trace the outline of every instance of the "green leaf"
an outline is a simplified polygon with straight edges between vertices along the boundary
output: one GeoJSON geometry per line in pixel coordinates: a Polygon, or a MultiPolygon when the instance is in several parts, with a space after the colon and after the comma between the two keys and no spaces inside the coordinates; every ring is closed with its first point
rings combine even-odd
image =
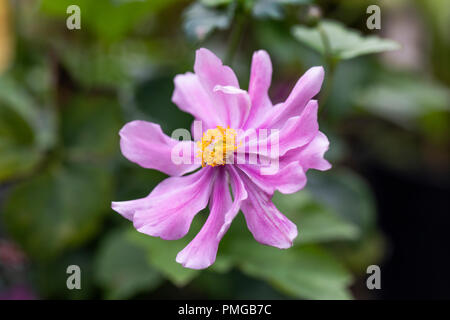
{"type": "Polygon", "coordinates": [[[399,75],[390,73],[386,73],[378,78],[375,84],[364,89],[359,92],[356,97],[356,101],[364,110],[390,121],[402,127],[409,128],[417,128],[420,124],[420,119],[429,114],[435,112],[440,112],[445,113],[450,111],[450,95],[448,89],[441,85],[421,79],[416,75],[399,75]]]}
{"type": "Polygon", "coordinates": [[[144,249],[134,244],[128,239],[126,231],[115,231],[104,239],[99,249],[96,259],[95,277],[97,281],[102,287],[106,289],[106,298],[111,299],[123,299],[130,298],[138,293],[151,291],[160,285],[162,281],[161,275],[155,269],[151,267],[146,258],[146,253],[144,249]]]}
{"type": "Polygon", "coordinates": [[[78,251],[68,252],[57,257],[59,258],[49,261],[42,261],[32,264],[31,275],[34,283],[38,287],[39,299],[55,299],[59,300],[64,299],[94,299],[96,289],[93,277],[94,273],[93,262],[93,257],[91,252],[86,250],[76,250],[78,251]],[[66,269],[71,265],[75,265],[80,267],[81,275],[81,290],[68,290],[67,285],[67,280],[69,276],[66,269]]]}
{"type": "MultiPolygon", "coordinates": [[[[68,17],[66,10],[69,5],[79,5],[81,12],[81,28],[96,35],[100,39],[106,41],[114,41],[119,40],[136,27],[139,23],[171,5],[180,0],[155,0],[141,1],[87,0],[43,0],[41,3],[41,10],[48,15],[65,18],[68,17]]],[[[65,27],[65,22],[61,27],[65,27]]]]}
{"type": "Polygon", "coordinates": [[[285,5],[300,5],[307,4],[311,2],[311,0],[253,0],[252,12],[253,16],[257,17],[262,19],[267,18],[278,20],[284,18],[286,11],[285,5]]]}
{"type": "Polygon", "coordinates": [[[54,136],[53,124],[49,113],[37,106],[32,98],[15,81],[8,77],[0,77],[0,153],[2,156],[0,159],[0,181],[6,180],[14,177],[28,174],[38,164],[42,157],[44,151],[53,144],[54,136]]]}
{"type": "Polygon", "coordinates": [[[317,246],[301,244],[285,250],[259,244],[247,229],[245,219],[241,213],[234,220],[229,230],[220,243],[218,258],[225,258],[227,262],[235,266],[248,275],[265,281],[275,288],[283,293],[297,298],[316,299],[344,299],[351,298],[347,288],[352,280],[351,276],[335,258],[317,246]]]}
{"type": "Polygon", "coordinates": [[[198,41],[204,40],[213,30],[218,29],[223,30],[229,27],[234,14],[234,6],[230,6],[226,9],[218,9],[206,6],[199,3],[194,3],[188,7],[184,13],[184,19],[183,28],[187,36],[191,39],[198,41]]]}
{"type": "Polygon", "coordinates": [[[373,35],[369,36],[362,36],[359,31],[347,28],[342,24],[338,22],[329,20],[321,22],[320,26],[312,28],[298,25],[294,27],[292,31],[295,38],[299,41],[322,54],[326,56],[325,48],[319,28],[322,28],[329,42],[331,52],[329,54],[336,59],[348,59],[367,54],[378,53],[386,51],[396,50],[400,48],[399,44],[394,41],[387,39],[383,39],[373,35]]]}
{"type": "MultiPolygon", "coordinates": [[[[7,141],[2,141],[2,138],[0,138],[0,181],[5,181],[11,179],[15,177],[23,176],[31,172],[36,166],[42,158],[41,154],[35,150],[31,148],[18,146],[14,144],[7,141]]],[[[2,112],[0,110],[0,116],[2,116],[2,112]]]]}
{"type": "Polygon", "coordinates": [[[115,99],[91,96],[79,96],[72,99],[64,108],[62,114],[62,133],[63,143],[72,160],[89,160],[97,158],[106,158],[119,152],[119,131],[123,123],[120,107],[115,99]]]}
{"type": "Polygon", "coordinates": [[[314,1],[312,0],[277,0],[281,3],[283,4],[296,5],[305,4],[309,4],[314,1]]]}
{"type": "Polygon", "coordinates": [[[83,86],[89,88],[96,87],[116,89],[122,87],[133,84],[142,78],[146,77],[152,70],[152,53],[156,53],[161,49],[162,45],[158,43],[154,43],[130,40],[125,41],[106,46],[96,44],[92,45],[87,45],[72,41],[54,41],[54,45],[65,67],[73,78],[83,86]]]}
{"type": "Polygon", "coordinates": [[[78,246],[88,240],[99,229],[103,217],[110,205],[112,180],[107,168],[102,168],[85,165],[64,165],[57,163],[53,163],[44,171],[38,175],[15,186],[11,191],[6,201],[3,214],[4,221],[8,230],[20,245],[31,255],[37,258],[46,259],[52,258],[65,249],[78,246]]]}
{"type": "Polygon", "coordinates": [[[11,109],[0,103],[0,181],[6,180],[15,176],[29,173],[39,161],[41,158],[41,154],[34,144],[34,133],[28,124],[15,112],[11,109]]]}
{"type": "Polygon", "coordinates": [[[36,146],[40,149],[44,150],[48,149],[54,145],[56,137],[55,113],[46,106],[37,105],[35,99],[25,90],[20,82],[8,77],[2,77],[0,80],[0,103],[17,113],[27,124],[33,132],[36,146]]]}
{"type": "Polygon", "coordinates": [[[299,230],[299,234],[295,241],[298,243],[314,243],[337,240],[352,240],[357,239],[360,235],[360,231],[355,224],[345,220],[340,215],[319,203],[314,200],[305,190],[291,195],[284,195],[276,192],[272,200],[279,210],[294,222],[297,226],[299,230]]]}
{"type": "MultiPolygon", "coordinates": [[[[360,110],[386,121],[373,121],[372,125],[364,127],[360,134],[360,139],[370,152],[370,156],[376,158],[385,165],[402,172],[421,171],[426,163],[423,144],[434,145],[434,149],[441,155],[434,154],[435,159],[444,157],[450,140],[450,128],[449,124],[450,104],[450,95],[448,89],[438,83],[421,79],[419,74],[391,72],[383,71],[382,73],[373,77],[375,83],[357,92],[355,101],[360,110]],[[420,135],[422,143],[418,143],[417,139],[420,135]],[[373,139],[373,135],[377,135],[378,139],[373,139]]],[[[433,166],[439,166],[439,160],[433,166]]]]}
{"type": "Polygon", "coordinates": [[[370,188],[360,176],[350,170],[342,168],[333,168],[332,170],[325,172],[308,171],[308,185],[307,189],[312,195],[314,199],[335,212],[343,219],[355,225],[360,229],[362,234],[369,230],[374,228],[375,218],[375,207],[373,195],[370,188]]]}
{"type": "Polygon", "coordinates": [[[276,288],[287,294],[298,298],[315,299],[347,299],[351,298],[348,287],[352,279],[351,275],[330,255],[320,248],[312,246],[303,246],[282,250],[275,248],[264,246],[249,238],[245,239],[240,238],[239,241],[234,240],[230,250],[233,254],[236,263],[243,272],[253,277],[259,278],[268,282],[276,288]]]}
{"type": "Polygon", "coordinates": [[[282,6],[280,2],[275,0],[256,0],[252,8],[252,13],[255,17],[264,19],[265,18],[269,18],[278,20],[283,18],[284,16],[284,11],[282,6]]]}
{"type": "MultiPolygon", "coordinates": [[[[303,46],[296,40],[291,35],[282,24],[275,21],[255,21],[256,26],[254,32],[255,40],[259,47],[263,47],[264,48],[279,60],[280,65],[283,65],[286,70],[293,70],[293,68],[312,66],[322,63],[321,58],[313,51],[303,46]]],[[[293,79],[289,81],[295,82],[296,79],[293,79]]]]}
{"type": "Polygon", "coordinates": [[[195,277],[199,274],[199,270],[188,269],[183,267],[175,261],[177,253],[183,249],[192,239],[198,232],[204,219],[203,215],[195,217],[188,235],[179,240],[173,241],[164,240],[139,233],[135,230],[129,232],[129,240],[140,246],[145,250],[147,258],[151,265],[171,281],[174,285],[181,287],[186,285],[195,277]]]}
{"type": "Polygon", "coordinates": [[[226,4],[230,4],[233,0],[200,0],[201,3],[206,6],[211,6],[211,7],[215,6],[226,5],[226,4]]]}

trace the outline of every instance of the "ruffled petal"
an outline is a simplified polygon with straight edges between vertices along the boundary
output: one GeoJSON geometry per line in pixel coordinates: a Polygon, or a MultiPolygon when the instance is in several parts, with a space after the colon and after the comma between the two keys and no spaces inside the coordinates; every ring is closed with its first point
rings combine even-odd
{"type": "Polygon", "coordinates": [[[324,157],[325,152],[328,150],[329,144],[328,137],[327,139],[326,135],[319,131],[311,142],[306,145],[302,147],[290,150],[281,158],[281,162],[289,163],[293,161],[298,161],[302,167],[305,172],[310,169],[314,169],[324,171],[330,169],[331,165],[324,157]]]}
{"type": "Polygon", "coordinates": [[[275,206],[271,201],[271,196],[261,190],[248,178],[241,174],[248,193],[248,198],[242,203],[241,208],[246,220],[249,229],[257,241],[263,244],[273,246],[281,249],[285,249],[291,247],[298,233],[296,225],[284,216],[275,206]]]}
{"type": "Polygon", "coordinates": [[[210,206],[211,211],[206,222],[200,231],[196,236],[177,256],[176,261],[185,267],[193,269],[203,269],[208,267],[214,263],[216,258],[219,242],[228,229],[232,221],[238,212],[242,201],[247,198],[247,193],[241,180],[237,174],[232,168],[228,170],[234,196],[234,201],[231,200],[225,168],[220,168],[219,170],[211,197],[210,206]]]}
{"type": "Polygon", "coordinates": [[[216,125],[226,126],[228,125],[232,128],[240,128],[245,121],[248,113],[249,103],[248,97],[241,94],[230,94],[231,91],[217,90],[217,88],[232,88],[239,89],[239,84],[236,76],[231,68],[223,65],[221,60],[210,51],[203,48],[196,51],[196,59],[194,67],[195,74],[196,74],[205,91],[209,96],[213,104],[213,107],[221,121],[216,125]]]}
{"type": "Polygon", "coordinates": [[[288,150],[304,146],[312,140],[318,133],[319,127],[317,119],[318,105],[316,100],[310,100],[307,104],[303,111],[300,115],[288,119],[284,124],[281,129],[274,129],[268,130],[268,134],[266,138],[261,138],[261,134],[258,139],[249,140],[248,144],[248,150],[258,150],[258,154],[265,156],[275,157],[279,157],[285,154],[288,150]]]}
{"type": "Polygon", "coordinates": [[[125,201],[116,202],[112,202],[112,206],[111,204],[112,209],[120,214],[125,218],[131,221],[133,220],[134,213],[139,210],[141,210],[150,207],[150,203],[147,196],[144,198],[135,200],[125,201]]]}
{"type": "Polygon", "coordinates": [[[276,105],[266,117],[266,119],[260,127],[267,128],[281,128],[289,118],[300,115],[309,101],[319,92],[324,78],[324,71],[322,67],[312,67],[299,79],[294,88],[285,102],[281,104],[276,105]]]}
{"type": "Polygon", "coordinates": [[[250,112],[244,127],[247,128],[254,128],[262,121],[270,110],[272,106],[268,93],[270,87],[272,75],[272,66],[270,57],[266,51],[260,50],[253,54],[249,87],[249,93],[251,104],[250,112]]]}
{"type": "Polygon", "coordinates": [[[167,240],[174,240],[183,237],[188,231],[194,217],[200,210],[204,209],[207,205],[215,175],[215,171],[211,168],[204,168],[188,176],[180,177],[170,177],[161,182],[146,198],[130,201],[112,203],[112,208],[119,213],[128,219],[133,221],[134,227],[140,232],[167,240]]]}
{"type": "Polygon", "coordinates": [[[161,171],[169,175],[176,176],[180,176],[199,167],[199,161],[196,161],[195,152],[195,144],[191,141],[179,141],[172,139],[163,133],[159,125],[150,122],[142,121],[133,121],[128,123],[121,129],[120,134],[121,139],[120,143],[122,154],[129,160],[145,168],[154,169],[161,171]]]}
{"type": "Polygon", "coordinates": [[[198,76],[192,73],[188,73],[181,75],[177,75],[174,80],[175,85],[175,89],[171,100],[182,110],[191,114],[197,119],[202,121],[207,128],[216,126],[221,124],[221,120],[214,107],[214,103],[212,102],[211,97],[205,90],[199,81],[198,76]]]}
{"type": "Polygon", "coordinates": [[[240,128],[246,120],[250,110],[251,101],[249,96],[247,92],[237,87],[229,86],[224,86],[218,85],[214,87],[214,93],[220,94],[223,98],[226,103],[228,124],[232,128],[240,128]]]}
{"type": "Polygon", "coordinates": [[[231,223],[239,211],[241,204],[248,196],[245,186],[236,169],[232,166],[227,166],[227,170],[229,178],[231,183],[231,187],[234,201],[229,211],[225,215],[225,220],[219,233],[220,237],[224,235],[228,229],[231,223]]]}
{"type": "Polygon", "coordinates": [[[269,194],[273,194],[277,190],[282,193],[287,194],[295,193],[303,188],[306,184],[307,179],[304,171],[301,165],[296,161],[288,163],[278,161],[265,166],[259,165],[238,165],[237,167],[257,185],[260,189],[269,194]]]}
{"type": "Polygon", "coordinates": [[[246,148],[240,149],[239,147],[236,159],[238,168],[246,174],[256,185],[267,193],[272,194],[276,190],[285,193],[293,193],[298,191],[306,185],[306,171],[311,168],[321,170],[327,170],[332,166],[323,157],[328,148],[329,142],[325,135],[318,131],[317,114],[317,102],[311,99],[301,116],[290,118],[285,125],[279,132],[279,143],[278,145],[272,141],[270,136],[264,140],[259,139],[255,145],[252,144],[253,140],[248,143],[246,148]]]}

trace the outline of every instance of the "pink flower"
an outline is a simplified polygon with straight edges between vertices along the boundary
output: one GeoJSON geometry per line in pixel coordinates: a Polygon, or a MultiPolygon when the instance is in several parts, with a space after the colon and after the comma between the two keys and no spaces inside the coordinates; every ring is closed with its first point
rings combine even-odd
{"type": "Polygon", "coordinates": [[[112,203],[112,208],[133,223],[135,228],[142,233],[168,240],[175,240],[185,236],[195,215],[209,204],[210,213],[205,224],[196,236],[176,257],[176,261],[188,268],[203,269],[213,264],[216,258],[219,243],[240,209],[243,213],[249,229],[256,240],[263,244],[285,249],[291,247],[297,235],[297,226],[280,213],[270,200],[274,192],[295,193],[306,185],[305,173],[308,169],[327,170],[332,166],[323,158],[329,144],[327,137],[319,131],[317,119],[318,102],[312,99],[319,91],[325,75],[322,67],[312,67],[300,78],[286,101],[273,106],[268,95],[272,72],[272,67],[269,55],[264,51],[254,52],[248,92],[240,89],[238,81],[232,69],[223,65],[220,59],[206,49],[199,49],[196,54],[194,72],[175,76],[175,89],[172,100],[182,110],[190,113],[202,124],[203,130],[193,134],[197,143],[190,141],[179,142],[165,135],[158,124],[141,121],[134,121],[127,124],[120,130],[122,152],[125,157],[143,167],[159,170],[171,176],[160,183],[147,197],[136,200],[112,203]],[[181,144],[183,157],[190,161],[173,161],[173,149],[181,144]],[[278,167],[267,174],[264,169],[276,157],[278,167]],[[261,131],[260,129],[271,129],[267,135],[252,135],[252,130],[261,131]],[[200,168],[201,169],[187,176],[182,175],[200,168]],[[247,161],[252,157],[257,157],[257,162],[247,161]]]}

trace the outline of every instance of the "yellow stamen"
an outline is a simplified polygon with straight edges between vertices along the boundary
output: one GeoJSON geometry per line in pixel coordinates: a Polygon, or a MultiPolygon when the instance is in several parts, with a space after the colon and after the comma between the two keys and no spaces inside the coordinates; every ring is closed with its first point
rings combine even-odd
{"type": "Polygon", "coordinates": [[[223,165],[226,163],[226,159],[237,150],[236,141],[237,132],[235,130],[228,127],[226,129],[218,125],[216,129],[210,129],[206,131],[200,141],[197,142],[198,148],[199,150],[197,156],[202,158],[202,167],[209,165],[213,167],[217,165],[223,165]]]}

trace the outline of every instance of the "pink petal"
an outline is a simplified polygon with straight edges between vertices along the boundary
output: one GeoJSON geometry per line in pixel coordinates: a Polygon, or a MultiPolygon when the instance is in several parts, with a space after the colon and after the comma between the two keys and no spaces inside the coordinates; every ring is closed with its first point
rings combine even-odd
{"type": "Polygon", "coordinates": [[[171,100],[182,110],[191,114],[197,119],[203,121],[206,127],[214,127],[221,124],[221,120],[214,107],[214,104],[211,99],[210,94],[207,93],[199,81],[198,76],[192,73],[188,73],[181,75],[177,75],[174,80],[175,85],[175,89],[171,100]]]}
{"type": "Polygon", "coordinates": [[[317,119],[318,105],[316,100],[310,100],[300,116],[293,117],[288,119],[280,131],[279,135],[279,152],[280,156],[286,153],[288,150],[305,145],[315,137],[318,131],[319,127],[317,119]]]}
{"type": "Polygon", "coordinates": [[[318,132],[314,139],[309,143],[302,147],[290,150],[282,157],[281,161],[284,162],[289,163],[293,161],[299,161],[300,164],[305,172],[310,169],[314,169],[324,171],[330,169],[331,165],[324,157],[325,152],[327,151],[329,146],[329,142],[326,136],[322,132],[318,132]]]}
{"type": "Polygon", "coordinates": [[[115,211],[122,215],[125,218],[131,221],[133,220],[134,213],[137,211],[148,208],[150,204],[148,197],[147,197],[135,200],[133,200],[116,202],[112,202],[111,208],[115,211]]]}
{"type": "Polygon", "coordinates": [[[220,94],[226,103],[228,121],[227,124],[232,128],[240,128],[246,120],[250,110],[251,103],[250,98],[248,94],[245,90],[240,89],[237,87],[216,85],[213,90],[215,94],[220,94]]]}
{"type": "Polygon", "coordinates": [[[223,65],[222,61],[213,53],[207,49],[201,48],[196,51],[196,58],[194,68],[195,73],[199,76],[200,80],[206,89],[211,92],[216,85],[240,87],[236,76],[231,68],[223,65]]]}
{"type": "Polygon", "coordinates": [[[268,128],[281,128],[283,125],[289,118],[300,115],[309,101],[319,92],[324,78],[324,71],[322,67],[312,67],[299,79],[291,93],[285,102],[274,107],[272,112],[267,117],[261,127],[268,128]]]}
{"type": "MultiPolygon", "coordinates": [[[[294,193],[302,189],[306,184],[307,179],[303,169],[299,162],[294,161],[290,163],[279,162],[279,168],[275,170],[273,174],[263,174],[261,171],[262,166],[258,165],[237,165],[238,168],[255,184],[266,193],[273,194],[277,190],[285,194],[289,194],[294,193]]],[[[270,172],[272,170],[266,170],[270,172]]]]}
{"type": "Polygon", "coordinates": [[[225,220],[223,225],[219,233],[220,237],[224,235],[228,229],[232,221],[240,210],[241,202],[247,199],[248,195],[243,182],[234,166],[227,166],[229,178],[231,183],[231,187],[234,200],[232,205],[229,211],[225,215],[225,220]]]}
{"type": "Polygon", "coordinates": [[[120,134],[121,140],[120,142],[122,154],[129,160],[145,168],[154,169],[161,171],[169,175],[179,176],[191,171],[199,167],[198,161],[195,161],[194,143],[190,141],[184,141],[182,142],[172,139],[163,133],[159,125],[150,122],[142,121],[133,121],[128,123],[121,129],[120,134]],[[172,160],[172,151],[176,150],[182,151],[178,153],[180,157],[186,152],[188,152],[188,160],[186,164],[182,163],[178,164],[172,160]]]}
{"type": "Polygon", "coordinates": [[[317,134],[319,127],[317,119],[318,105],[316,100],[310,100],[307,104],[302,113],[298,116],[289,118],[284,124],[281,129],[271,129],[268,133],[270,133],[266,139],[255,139],[248,142],[249,149],[253,149],[257,148],[259,154],[266,155],[260,150],[267,150],[267,152],[272,152],[271,157],[284,155],[288,150],[300,147],[310,142],[317,134]],[[274,132],[274,130],[279,130],[274,132]]]}
{"type": "Polygon", "coordinates": [[[242,175],[248,194],[247,200],[243,201],[241,208],[246,220],[249,229],[257,241],[263,244],[273,246],[282,249],[288,248],[292,246],[294,240],[298,234],[296,225],[289,220],[280,212],[278,210],[271,201],[271,196],[261,190],[249,179],[242,175]]]}
{"type": "Polygon", "coordinates": [[[231,68],[222,64],[221,60],[210,51],[203,48],[196,51],[196,59],[194,67],[195,74],[196,74],[205,91],[209,96],[217,113],[221,122],[217,125],[228,126],[232,128],[240,128],[245,122],[249,107],[249,99],[246,95],[240,94],[231,94],[222,90],[218,90],[215,88],[228,87],[232,87],[239,90],[239,84],[236,76],[231,68]]]}
{"type": "Polygon", "coordinates": [[[191,133],[194,141],[197,141],[201,139],[203,135],[203,132],[207,131],[209,129],[213,127],[208,127],[205,123],[200,120],[197,119],[193,121],[191,125],[191,133]],[[201,127],[197,128],[196,127],[201,121],[201,127]]]}
{"type": "Polygon", "coordinates": [[[264,119],[268,112],[272,108],[272,104],[268,95],[268,91],[270,87],[272,75],[272,66],[270,57],[266,51],[260,50],[253,54],[249,87],[249,94],[251,101],[251,109],[245,125],[246,128],[256,128],[259,122],[264,119]]]}
{"type": "Polygon", "coordinates": [[[188,176],[180,177],[170,177],[161,182],[146,198],[130,201],[112,203],[112,208],[119,213],[128,219],[132,220],[135,228],[140,232],[167,240],[172,240],[181,238],[187,233],[194,217],[200,210],[204,209],[207,205],[215,175],[215,171],[211,168],[204,168],[188,176]]]}
{"type": "Polygon", "coordinates": [[[200,231],[196,236],[177,256],[176,261],[185,267],[195,269],[203,269],[208,267],[214,263],[216,258],[219,243],[225,233],[239,210],[241,203],[247,196],[243,183],[232,167],[229,172],[235,199],[233,203],[230,195],[225,168],[218,168],[219,172],[215,182],[211,197],[210,208],[211,211],[206,222],[200,231]]]}

